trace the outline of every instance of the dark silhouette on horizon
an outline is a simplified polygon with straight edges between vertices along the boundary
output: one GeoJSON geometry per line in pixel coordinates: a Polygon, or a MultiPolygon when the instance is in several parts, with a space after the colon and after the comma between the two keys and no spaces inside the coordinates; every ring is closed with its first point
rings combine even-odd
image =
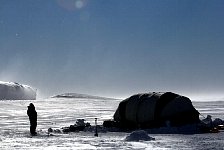
{"type": "Polygon", "coordinates": [[[36,134],[37,120],[37,113],[35,109],[35,107],[31,102],[28,107],[27,105],[28,108],[27,113],[28,117],[29,115],[30,125],[30,134],[32,135],[36,135],[37,133],[36,134]]]}

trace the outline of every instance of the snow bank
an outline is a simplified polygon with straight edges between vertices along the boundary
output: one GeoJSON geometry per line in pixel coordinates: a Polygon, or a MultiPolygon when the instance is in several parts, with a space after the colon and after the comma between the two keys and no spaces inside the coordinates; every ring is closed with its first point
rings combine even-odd
{"type": "Polygon", "coordinates": [[[98,96],[95,96],[86,94],[72,93],[63,93],[65,94],[61,94],[57,95],[51,97],[54,98],[74,98],[89,99],[93,99],[106,100],[110,100],[108,99],[113,100],[117,100],[114,98],[110,98],[98,96]]]}
{"type": "Polygon", "coordinates": [[[23,85],[15,82],[6,82],[0,81],[0,100],[32,100],[36,99],[36,90],[31,87],[27,85],[23,85]]]}
{"type": "Polygon", "coordinates": [[[133,131],[130,135],[125,138],[126,141],[148,141],[155,140],[155,138],[149,136],[147,132],[143,130],[136,130],[138,131],[133,131]]]}

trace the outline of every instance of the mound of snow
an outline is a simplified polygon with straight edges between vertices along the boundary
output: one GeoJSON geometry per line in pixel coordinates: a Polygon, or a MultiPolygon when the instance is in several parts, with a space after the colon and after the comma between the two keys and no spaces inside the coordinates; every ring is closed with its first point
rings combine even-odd
{"type": "Polygon", "coordinates": [[[3,100],[32,100],[36,99],[36,90],[31,87],[27,85],[23,85],[15,82],[6,82],[0,81],[0,99],[3,100]]]}
{"type": "Polygon", "coordinates": [[[108,98],[99,96],[95,96],[86,94],[72,93],[63,93],[65,94],[61,94],[54,96],[51,97],[54,98],[76,98],[91,99],[97,99],[108,100],[109,99],[114,100],[114,98],[108,98]]]}
{"type": "Polygon", "coordinates": [[[155,140],[155,138],[149,136],[147,132],[143,130],[136,130],[138,131],[133,131],[130,135],[125,138],[126,141],[148,141],[155,140]]]}

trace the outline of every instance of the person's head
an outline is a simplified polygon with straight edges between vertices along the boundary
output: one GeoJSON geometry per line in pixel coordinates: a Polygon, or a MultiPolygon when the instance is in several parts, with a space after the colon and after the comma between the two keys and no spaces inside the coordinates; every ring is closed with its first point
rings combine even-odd
{"type": "Polygon", "coordinates": [[[28,107],[27,105],[28,108],[35,109],[35,105],[34,107],[33,103],[30,103],[28,107]]]}

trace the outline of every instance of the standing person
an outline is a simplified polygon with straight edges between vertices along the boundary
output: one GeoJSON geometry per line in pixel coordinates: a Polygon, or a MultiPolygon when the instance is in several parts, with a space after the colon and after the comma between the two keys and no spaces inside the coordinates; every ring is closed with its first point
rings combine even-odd
{"type": "Polygon", "coordinates": [[[37,113],[35,109],[35,107],[31,102],[28,107],[27,105],[28,108],[27,113],[28,117],[29,115],[30,125],[30,131],[31,135],[36,135],[37,133],[36,134],[37,120],[37,113]]]}

